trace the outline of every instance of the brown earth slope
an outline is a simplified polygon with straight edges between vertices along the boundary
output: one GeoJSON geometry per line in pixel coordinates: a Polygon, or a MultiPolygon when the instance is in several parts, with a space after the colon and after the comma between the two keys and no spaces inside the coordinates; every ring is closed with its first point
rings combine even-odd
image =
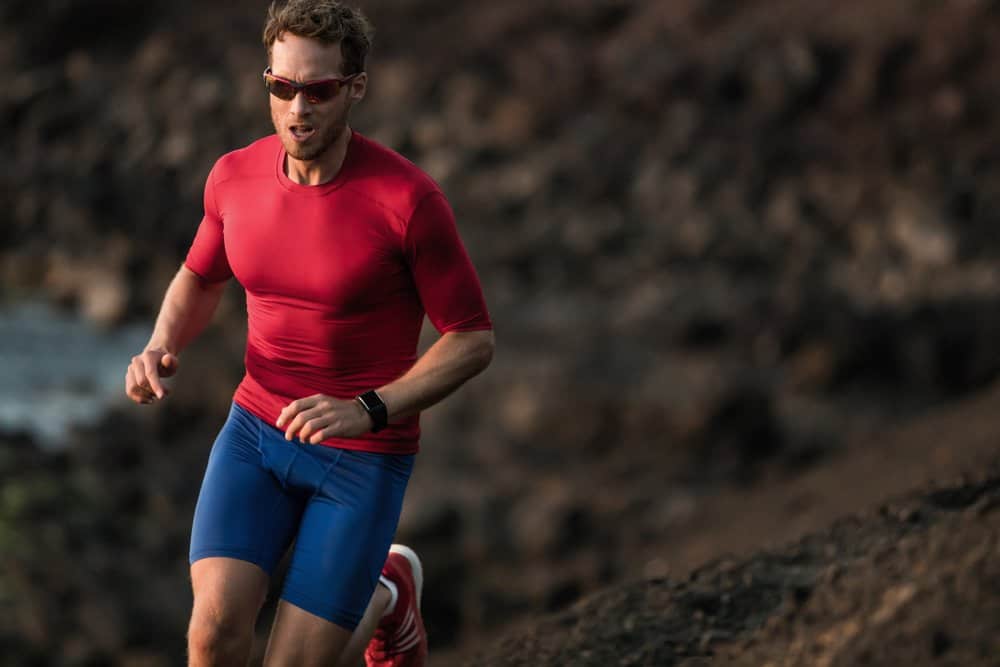
{"type": "Polygon", "coordinates": [[[682,582],[654,579],[620,587],[585,599],[559,615],[542,621],[533,632],[512,636],[467,664],[488,666],[543,665],[654,665],[658,666],[726,664],[753,666],[805,665],[822,667],[863,665],[964,666],[994,666],[1000,659],[1000,467],[998,458],[989,470],[898,499],[874,512],[853,516],[785,548],[759,553],[742,560],[722,559],[700,568],[682,582]]]}
{"type": "Polygon", "coordinates": [[[676,541],[661,545],[658,557],[683,573],[703,555],[720,556],[683,577],[644,579],[590,596],[558,615],[534,622],[462,664],[476,665],[689,665],[728,664],[754,666],[954,665],[983,667],[1000,664],[1000,445],[996,412],[1000,388],[971,401],[887,434],[882,447],[860,447],[828,465],[791,480],[776,480],[754,491],[724,494],[713,499],[676,541]],[[779,548],[754,549],[787,540],[809,529],[810,535],[779,548]],[[886,496],[896,496],[872,510],[857,511],[886,496]],[[820,523],[850,513],[819,532],[812,530],[820,523]],[[918,483],[921,489],[900,495],[899,490],[918,483]],[[948,478],[961,468],[973,472],[948,478]]]}

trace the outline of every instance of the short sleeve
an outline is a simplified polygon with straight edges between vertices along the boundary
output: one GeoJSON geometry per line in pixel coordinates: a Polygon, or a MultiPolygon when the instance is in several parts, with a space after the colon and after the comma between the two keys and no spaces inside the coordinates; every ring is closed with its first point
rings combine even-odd
{"type": "Polygon", "coordinates": [[[189,269],[208,282],[220,282],[228,279],[233,275],[226,254],[224,242],[224,223],[217,205],[215,186],[215,167],[207,178],[204,193],[204,214],[184,263],[189,269]]]}
{"type": "Polygon", "coordinates": [[[423,306],[433,325],[440,333],[485,330],[492,328],[479,279],[458,233],[453,212],[445,198],[438,190],[428,195],[418,204],[407,225],[404,244],[405,254],[423,306]]]}

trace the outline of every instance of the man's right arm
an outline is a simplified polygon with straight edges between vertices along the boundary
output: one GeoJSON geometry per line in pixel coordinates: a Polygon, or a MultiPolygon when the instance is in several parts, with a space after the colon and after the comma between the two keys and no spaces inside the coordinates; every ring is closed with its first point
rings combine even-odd
{"type": "Polygon", "coordinates": [[[208,282],[182,264],[167,290],[151,338],[142,353],[133,357],[126,375],[126,394],[137,403],[151,403],[155,399],[163,399],[168,392],[161,382],[161,377],[169,377],[175,373],[179,365],[178,355],[190,342],[196,338],[210,321],[218,305],[227,281],[208,282]]]}

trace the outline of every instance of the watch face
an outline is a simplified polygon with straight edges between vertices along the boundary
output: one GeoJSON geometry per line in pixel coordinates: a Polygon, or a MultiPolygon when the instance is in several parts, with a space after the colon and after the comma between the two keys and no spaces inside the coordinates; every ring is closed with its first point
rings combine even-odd
{"type": "Polygon", "coordinates": [[[358,397],[367,411],[372,411],[384,405],[382,401],[374,391],[368,391],[358,397]]]}
{"type": "Polygon", "coordinates": [[[356,397],[363,406],[367,413],[371,416],[373,424],[372,432],[377,432],[387,425],[387,408],[376,392],[373,390],[356,397]]]}

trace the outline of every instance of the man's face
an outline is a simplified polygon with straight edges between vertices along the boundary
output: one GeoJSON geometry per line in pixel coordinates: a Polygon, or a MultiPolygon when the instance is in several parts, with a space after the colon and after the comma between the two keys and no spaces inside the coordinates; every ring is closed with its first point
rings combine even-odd
{"type": "MultiPolygon", "coordinates": [[[[361,74],[344,85],[331,100],[311,104],[300,91],[290,102],[269,94],[272,121],[288,155],[301,161],[312,161],[321,157],[346,130],[350,107],[364,96],[367,75],[361,74]]],[[[272,45],[271,70],[274,75],[300,83],[343,77],[340,44],[327,45],[319,41],[286,33],[272,45]]]]}

